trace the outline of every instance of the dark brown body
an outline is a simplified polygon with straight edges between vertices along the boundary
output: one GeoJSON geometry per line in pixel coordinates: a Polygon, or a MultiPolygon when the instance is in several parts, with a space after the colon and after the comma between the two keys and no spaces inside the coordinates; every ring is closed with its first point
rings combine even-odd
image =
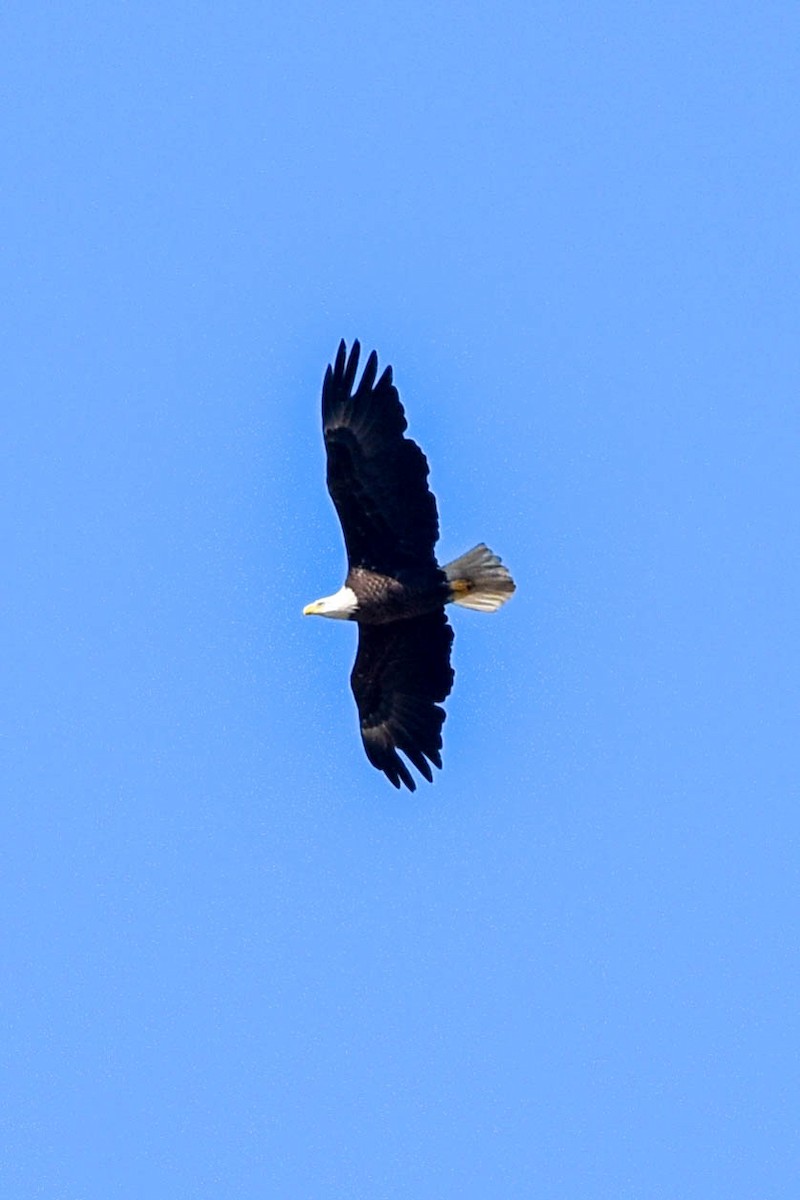
{"type": "Polygon", "coordinates": [[[420,571],[404,571],[397,577],[379,573],[360,566],[350,569],[344,585],[351,588],[358,598],[358,608],[351,618],[361,624],[379,625],[420,616],[443,608],[451,599],[451,591],[444,572],[437,568],[434,572],[420,571]]]}

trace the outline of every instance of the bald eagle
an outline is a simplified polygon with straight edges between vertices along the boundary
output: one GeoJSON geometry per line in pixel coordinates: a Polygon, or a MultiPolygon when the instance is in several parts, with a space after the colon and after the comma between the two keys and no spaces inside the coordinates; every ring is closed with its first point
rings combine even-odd
{"type": "Polygon", "coordinates": [[[440,705],[451,691],[454,676],[449,662],[453,635],[444,610],[449,602],[490,613],[506,602],[516,587],[502,561],[483,544],[441,568],[433,552],[439,534],[436,501],[428,486],[428,463],[417,443],[403,436],[408,425],[389,365],[378,380],[376,352],[371,352],[358,385],[354,388],[360,353],[359,341],[353,343],[349,356],[342,340],[334,364],[327,367],[322,388],[322,424],[327,457],[327,485],[342,526],[348,562],[348,574],[340,591],[306,606],[302,613],[356,621],[359,627],[358,650],[351,677],[366,757],[398,790],[402,783],[413,792],[417,785],[399,751],[432,783],[431,763],[441,769],[442,727],[446,715],[440,705]]]}

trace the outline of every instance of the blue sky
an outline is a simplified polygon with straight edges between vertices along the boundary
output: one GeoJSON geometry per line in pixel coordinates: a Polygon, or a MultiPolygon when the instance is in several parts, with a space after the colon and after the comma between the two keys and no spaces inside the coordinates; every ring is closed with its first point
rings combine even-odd
{"type": "Polygon", "coordinates": [[[10,2],[2,13],[2,190],[4,631],[2,864],[1,1193],[16,1200],[488,1197],[570,1200],[785,1199],[798,1181],[798,532],[800,155],[797,93],[800,17],[796,4],[296,4],[27,4],[10,2]],[[345,557],[324,481],[318,398],[323,371],[342,336],[390,361],[439,501],[444,559],[484,538],[512,566],[520,592],[499,616],[454,613],[456,682],[445,728],[444,771],[412,796],[397,794],[363,759],[348,682],[355,630],[299,616],[303,605],[341,585],[345,557]]]}

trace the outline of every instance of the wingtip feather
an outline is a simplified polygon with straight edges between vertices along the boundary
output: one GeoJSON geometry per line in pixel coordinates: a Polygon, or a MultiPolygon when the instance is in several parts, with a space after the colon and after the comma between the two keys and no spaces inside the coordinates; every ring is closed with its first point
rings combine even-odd
{"type": "Polygon", "coordinates": [[[357,372],[360,354],[360,342],[356,339],[353,343],[344,370],[344,383],[348,393],[352,393],[355,377],[357,372]]]}
{"type": "Polygon", "coordinates": [[[364,394],[372,390],[377,373],[378,360],[377,353],[373,350],[369,355],[359,386],[359,392],[364,394]]]}

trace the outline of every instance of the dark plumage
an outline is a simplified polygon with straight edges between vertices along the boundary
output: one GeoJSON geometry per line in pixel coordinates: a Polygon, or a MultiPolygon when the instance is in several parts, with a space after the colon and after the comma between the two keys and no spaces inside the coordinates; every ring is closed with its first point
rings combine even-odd
{"type": "Polygon", "coordinates": [[[443,608],[450,601],[491,612],[509,598],[515,586],[502,562],[482,544],[442,569],[433,553],[439,532],[436,502],[428,486],[428,462],[417,444],[404,436],[407,424],[389,366],[377,379],[377,355],[372,351],[356,388],[360,344],[354,341],[349,358],[342,340],[333,366],[326,369],[322,394],[322,418],[327,457],[327,484],[342,525],[348,560],[348,575],[340,592],[307,606],[303,612],[355,620],[359,623],[359,647],[351,678],[366,756],[397,787],[415,788],[415,781],[398,751],[402,752],[427,780],[432,781],[431,763],[440,769],[444,710],[439,706],[451,692],[453,680],[450,657],[453,634],[443,608]]]}
{"type": "Polygon", "coordinates": [[[392,576],[399,569],[437,571],[434,549],[439,533],[436,502],[427,485],[429,470],[425,456],[417,444],[404,436],[407,423],[389,365],[376,382],[378,360],[375,351],[370,354],[357,390],[352,391],[361,349],[355,341],[348,360],[344,341],[340,343],[334,367],[327,367],[322,394],[322,419],[327,458],[327,485],[341,521],[350,568],[363,567],[392,576]]]}
{"type": "Polygon", "coordinates": [[[446,714],[439,705],[450,693],[455,676],[449,663],[453,632],[441,607],[423,615],[382,625],[360,624],[358,652],[351,676],[351,684],[358,710],[364,747],[369,761],[398,788],[401,780],[411,791],[415,789],[414,780],[397,751],[401,750],[428,781],[433,781],[429,761],[441,769],[442,728],[446,714]]]}

